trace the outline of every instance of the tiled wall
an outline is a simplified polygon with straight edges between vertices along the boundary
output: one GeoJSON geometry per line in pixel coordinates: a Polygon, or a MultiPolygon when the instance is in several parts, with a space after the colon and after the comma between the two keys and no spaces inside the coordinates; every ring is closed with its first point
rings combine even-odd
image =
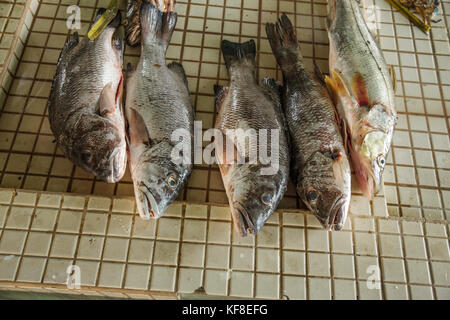
{"type": "Polygon", "coordinates": [[[18,192],[12,191],[0,191],[0,287],[8,285],[24,286],[32,284],[36,287],[48,288],[57,285],[62,290],[67,279],[66,268],[71,265],[80,266],[82,291],[115,289],[118,293],[160,294],[190,293],[202,286],[209,295],[278,299],[382,299],[450,299],[449,223],[421,221],[354,213],[342,232],[328,232],[323,230],[312,215],[280,211],[273,216],[257,237],[242,238],[233,230],[228,207],[206,205],[174,204],[161,220],[144,221],[137,216],[133,199],[89,197],[46,193],[18,192]],[[366,281],[372,273],[369,267],[380,269],[381,288],[369,289],[366,281]]]}

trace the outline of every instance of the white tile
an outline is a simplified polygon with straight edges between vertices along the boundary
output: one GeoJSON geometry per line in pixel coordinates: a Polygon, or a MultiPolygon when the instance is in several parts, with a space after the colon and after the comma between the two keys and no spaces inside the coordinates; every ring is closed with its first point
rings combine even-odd
{"type": "Polygon", "coordinates": [[[385,289],[385,299],[390,300],[407,300],[408,296],[407,285],[397,284],[392,284],[388,283],[384,285],[385,289]]]}
{"type": "Polygon", "coordinates": [[[319,251],[328,252],[329,248],[328,231],[324,230],[307,229],[308,246],[308,250],[313,251],[319,251]]]}
{"type": "Polygon", "coordinates": [[[314,300],[331,300],[331,281],[330,279],[322,278],[310,278],[308,279],[309,285],[309,299],[314,300]]]}
{"type": "Polygon", "coordinates": [[[291,300],[302,300],[306,299],[306,279],[303,277],[286,276],[282,276],[283,294],[283,296],[288,297],[290,301],[291,300]]]}
{"type": "Polygon", "coordinates": [[[356,290],[356,281],[350,280],[335,279],[333,280],[334,286],[334,299],[339,300],[356,300],[357,295],[356,290]]]}
{"type": "Polygon", "coordinates": [[[406,278],[403,260],[399,259],[386,258],[382,258],[382,264],[383,280],[385,281],[406,282],[406,278]]]}
{"type": "Polygon", "coordinates": [[[449,277],[450,271],[450,263],[446,262],[431,262],[431,266],[434,282],[437,285],[449,286],[450,284],[450,275],[449,277]]]}
{"type": "Polygon", "coordinates": [[[424,238],[422,237],[410,236],[404,236],[405,257],[409,258],[424,259],[428,259],[427,258],[425,243],[424,238]]]}
{"type": "Polygon", "coordinates": [[[410,286],[411,294],[411,299],[416,300],[432,300],[433,298],[432,286],[424,286],[412,285],[410,286]]]}
{"type": "Polygon", "coordinates": [[[406,260],[408,272],[409,282],[415,284],[431,284],[431,280],[429,270],[428,263],[427,261],[411,260],[406,260]]]}
{"type": "Polygon", "coordinates": [[[308,273],[309,275],[318,276],[322,276],[329,277],[330,275],[330,258],[329,254],[321,253],[308,253],[307,256],[308,269],[308,273]]]}

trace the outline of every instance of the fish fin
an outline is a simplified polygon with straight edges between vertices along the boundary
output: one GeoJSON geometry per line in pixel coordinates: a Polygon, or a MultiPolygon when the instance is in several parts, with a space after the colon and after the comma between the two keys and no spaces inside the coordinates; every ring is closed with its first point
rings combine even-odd
{"type": "Polygon", "coordinates": [[[256,56],[256,45],[253,39],[249,41],[241,44],[232,42],[223,39],[221,46],[222,51],[227,69],[229,69],[232,64],[237,63],[246,63],[252,65],[254,68],[256,64],[255,58],[256,56]]]}
{"type": "Polygon", "coordinates": [[[168,64],[168,68],[171,70],[185,83],[186,87],[188,87],[188,83],[184,68],[183,67],[180,63],[176,62],[172,62],[168,64]]]}
{"type": "Polygon", "coordinates": [[[264,90],[265,95],[273,101],[277,106],[281,108],[281,98],[280,100],[281,84],[276,80],[271,78],[265,77],[261,82],[261,86],[264,90]]]}
{"type": "Polygon", "coordinates": [[[393,65],[389,65],[389,71],[392,81],[394,92],[396,92],[397,88],[397,78],[394,66],[393,65]]]}
{"type": "Polygon", "coordinates": [[[344,81],[339,72],[335,71],[332,71],[332,75],[331,77],[327,76],[325,78],[325,82],[330,95],[336,106],[338,105],[340,99],[350,101],[354,101],[354,99],[351,95],[344,81]]]}
{"type": "Polygon", "coordinates": [[[214,85],[215,101],[216,110],[219,111],[223,102],[223,101],[228,93],[229,89],[230,88],[218,85],[214,85]]]}
{"type": "Polygon", "coordinates": [[[325,87],[326,85],[325,77],[324,75],[321,71],[316,61],[316,60],[313,61],[314,67],[314,73],[316,76],[316,77],[322,85],[323,86],[325,87]]]}
{"type": "Polygon", "coordinates": [[[362,106],[367,106],[370,104],[369,97],[365,82],[360,73],[356,73],[353,77],[351,83],[351,85],[353,93],[357,100],[359,105],[362,106]]]}
{"type": "Polygon", "coordinates": [[[162,12],[156,7],[152,4],[145,1],[143,1],[140,12],[141,32],[141,42],[144,44],[152,43],[156,41],[159,42],[167,49],[175,28],[177,21],[177,12],[162,12]]]}
{"type": "MultiPolygon", "coordinates": [[[[98,104],[98,111],[99,115],[103,117],[107,117],[111,114],[115,112],[116,103],[118,95],[118,93],[120,89],[119,88],[115,89],[113,87],[113,82],[109,82],[103,89],[100,95],[99,101],[98,104]]],[[[123,81],[120,82],[123,84],[123,81]]]]}
{"type": "Polygon", "coordinates": [[[266,30],[267,36],[273,52],[275,56],[277,61],[281,68],[288,67],[292,70],[292,66],[296,64],[299,59],[300,54],[298,41],[295,29],[288,17],[284,13],[275,25],[271,23],[266,24],[266,30]]]}
{"type": "Polygon", "coordinates": [[[135,144],[144,144],[151,147],[151,142],[149,134],[143,118],[135,109],[131,108],[127,108],[127,112],[126,116],[128,129],[127,135],[130,143],[135,144]]]}
{"type": "Polygon", "coordinates": [[[58,64],[67,54],[68,53],[79,44],[79,36],[78,32],[74,32],[73,34],[69,35],[69,36],[59,56],[58,60],[58,64]]]}

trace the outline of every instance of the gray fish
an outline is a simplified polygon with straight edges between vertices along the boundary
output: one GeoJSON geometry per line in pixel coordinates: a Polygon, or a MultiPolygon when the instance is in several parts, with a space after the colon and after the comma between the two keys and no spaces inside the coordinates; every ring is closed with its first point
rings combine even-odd
{"type": "MultiPolygon", "coordinates": [[[[123,30],[119,27],[121,19],[120,12],[106,29],[94,40],[90,40],[87,36],[80,41],[77,33],[72,34],[61,51],[52,85],[48,108],[50,125],[59,146],[67,157],[77,165],[98,177],[110,183],[115,183],[121,179],[126,169],[127,159],[124,118],[122,112],[123,78],[122,74],[123,48],[123,30]]],[[[105,10],[100,9],[97,20],[105,10]]]]}
{"type": "Polygon", "coordinates": [[[230,76],[230,82],[228,87],[215,86],[216,104],[218,111],[215,128],[219,130],[224,138],[224,145],[218,144],[216,139],[216,154],[232,213],[233,220],[237,231],[243,236],[257,233],[276,209],[287,188],[290,161],[288,144],[279,95],[279,85],[272,79],[264,79],[260,86],[256,80],[256,68],[255,61],[256,49],[254,40],[241,44],[235,43],[224,40],[222,44],[222,50],[227,68],[230,76]],[[276,160],[279,169],[274,172],[264,172],[270,165],[253,157],[255,151],[261,151],[261,129],[278,131],[278,140],[267,139],[268,144],[266,150],[277,150],[278,154],[276,160]],[[245,139],[245,141],[229,136],[229,131],[241,129],[245,132],[254,129],[258,140],[245,139]],[[225,156],[225,147],[230,144],[235,144],[234,160],[225,156]],[[238,157],[245,158],[242,162],[236,161],[238,157]]]}
{"type": "Polygon", "coordinates": [[[185,185],[192,170],[193,146],[194,112],[183,67],[178,63],[171,63],[166,66],[166,52],[177,21],[177,15],[174,11],[164,13],[150,3],[142,3],[140,20],[141,24],[141,42],[142,46],[140,60],[136,70],[132,71],[129,64],[126,88],[126,102],[125,106],[128,129],[131,174],[133,180],[138,210],[142,218],[161,217],[169,206],[177,197],[185,185]],[[177,130],[183,130],[188,133],[185,142],[190,144],[191,153],[185,156],[189,161],[181,162],[173,161],[172,154],[176,145],[172,140],[172,134],[177,130]]]}
{"type": "Polygon", "coordinates": [[[290,134],[292,153],[292,172],[298,195],[326,229],[342,230],[347,216],[351,195],[351,176],[350,167],[339,128],[337,122],[336,111],[328,93],[324,82],[320,83],[321,74],[313,75],[305,67],[294,27],[286,15],[283,15],[277,24],[266,24],[267,35],[276,59],[282,70],[284,82],[283,91],[283,103],[290,134]]]}
{"type": "Polygon", "coordinates": [[[396,118],[395,103],[395,73],[392,68],[388,66],[381,51],[368,28],[356,0],[332,0],[327,22],[330,44],[330,69],[331,77],[327,79],[327,83],[334,97],[341,119],[345,120],[348,147],[359,187],[369,200],[380,189],[387,156],[390,150],[396,118]]]}

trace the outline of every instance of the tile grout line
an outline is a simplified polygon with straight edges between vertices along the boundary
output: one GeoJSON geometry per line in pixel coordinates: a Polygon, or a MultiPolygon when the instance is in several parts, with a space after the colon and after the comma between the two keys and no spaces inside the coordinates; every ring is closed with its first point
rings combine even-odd
{"type": "MultiPolygon", "coordinates": [[[[133,213],[134,213],[131,217],[131,222],[129,236],[127,236],[128,241],[128,245],[125,260],[125,265],[124,274],[121,285],[121,288],[126,289],[126,283],[127,277],[128,267],[131,262],[129,262],[131,247],[134,234],[135,224],[136,219],[140,219],[139,213],[138,215],[137,212],[137,205],[138,204],[134,203],[133,208],[133,213]]],[[[149,276],[150,278],[151,267],[150,265],[149,276]]],[[[112,200],[113,204],[113,209],[114,207],[114,203],[112,200]]]]}
{"type": "MultiPolygon", "coordinates": [[[[32,225],[37,214],[36,213],[38,207],[38,203],[40,198],[40,194],[37,194],[35,200],[34,199],[35,202],[31,213],[30,220],[28,223],[27,231],[24,232],[26,233],[19,259],[16,269],[17,271],[14,278],[14,281],[17,281],[20,269],[21,268],[24,256],[24,252],[25,252],[32,226],[32,225]]],[[[43,276],[43,274],[42,273],[40,279],[41,280],[43,276]]],[[[50,254],[50,248],[49,250],[49,256],[50,254]]]]}
{"type": "Polygon", "coordinates": [[[45,276],[47,272],[49,261],[50,261],[51,251],[53,247],[54,240],[56,236],[57,230],[58,225],[61,212],[63,205],[64,205],[65,197],[62,197],[60,201],[57,214],[51,235],[49,247],[46,262],[45,262],[40,283],[43,284],[45,281],[45,276]]]}

